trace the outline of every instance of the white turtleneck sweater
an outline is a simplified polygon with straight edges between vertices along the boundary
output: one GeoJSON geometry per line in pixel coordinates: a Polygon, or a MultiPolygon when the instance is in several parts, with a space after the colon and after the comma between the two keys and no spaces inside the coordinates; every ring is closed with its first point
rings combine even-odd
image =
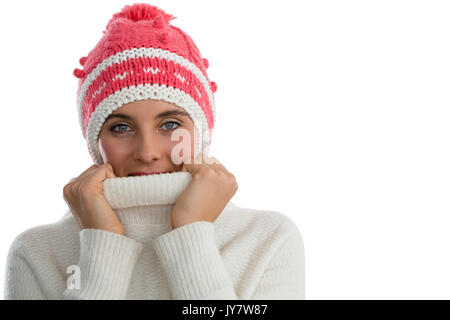
{"type": "Polygon", "coordinates": [[[99,229],[80,229],[70,210],[54,223],[34,227],[24,231],[15,238],[8,252],[6,268],[4,294],[4,299],[168,299],[209,299],[213,300],[232,299],[305,299],[305,264],[303,240],[298,228],[290,218],[282,213],[243,208],[230,201],[214,223],[207,221],[199,221],[171,229],[170,214],[177,199],[189,183],[192,177],[187,171],[148,176],[108,178],[103,183],[104,196],[119,217],[126,232],[126,236],[99,229]]]}

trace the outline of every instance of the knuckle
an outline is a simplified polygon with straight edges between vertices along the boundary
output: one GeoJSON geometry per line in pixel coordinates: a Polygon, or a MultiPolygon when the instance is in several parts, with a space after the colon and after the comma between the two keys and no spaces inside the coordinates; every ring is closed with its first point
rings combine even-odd
{"type": "Polygon", "coordinates": [[[67,183],[63,188],[63,194],[67,194],[69,191],[70,187],[67,183]]]}
{"type": "MultiPolygon", "coordinates": [[[[212,169],[214,168],[209,167],[208,166],[206,171],[205,169],[205,174],[207,178],[209,178],[213,179],[217,178],[217,174],[216,170],[212,169]]],[[[219,177],[220,179],[220,176],[219,177]]]]}
{"type": "Polygon", "coordinates": [[[108,163],[104,164],[101,166],[101,167],[107,171],[111,172],[113,169],[112,165],[108,163]]]}
{"type": "Polygon", "coordinates": [[[63,195],[65,198],[69,197],[72,193],[72,185],[70,184],[66,184],[63,188],[63,195]]]}
{"type": "Polygon", "coordinates": [[[232,188],[235,190],[239,187],[238,186],[236,178],[233,174],[229,173],[228,178],[228,180],[232,188]]]}

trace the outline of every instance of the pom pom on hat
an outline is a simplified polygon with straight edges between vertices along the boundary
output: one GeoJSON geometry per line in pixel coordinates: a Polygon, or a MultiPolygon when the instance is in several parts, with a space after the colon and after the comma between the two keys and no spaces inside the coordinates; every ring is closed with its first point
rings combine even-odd
{"type": "Polygon", "coordinates": [[[146,20],[150,21],[154,21],[154,26],[158,28],[162,28],[165,24],[169,24],[171,20],[176,19],[175,17],[154,6],[144,3],[138,3],[140,4],[127,5],[123,7],[121,11],[113,15],[113,16],[109,21],[106,27],[106,32],[111,24],[118,19],[122,18],[130,20],[134,22],[146,20]]]}

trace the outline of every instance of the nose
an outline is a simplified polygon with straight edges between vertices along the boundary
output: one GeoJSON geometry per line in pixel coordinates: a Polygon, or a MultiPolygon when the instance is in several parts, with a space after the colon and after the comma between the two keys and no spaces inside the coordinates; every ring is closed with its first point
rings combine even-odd
{"type": "Polygon", "coordinates": [[[134,154],[135,158],[144,162],[149,162],[157,160],[161,158],[163,149],[157,135],[148,131],[140,134],[138,140],[137,138],[134,154]]]}

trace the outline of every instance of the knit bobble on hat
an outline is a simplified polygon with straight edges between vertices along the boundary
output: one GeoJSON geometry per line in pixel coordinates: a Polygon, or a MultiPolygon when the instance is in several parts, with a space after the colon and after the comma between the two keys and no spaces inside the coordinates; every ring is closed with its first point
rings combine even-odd
{"type": "MultiPolygon", "coordinates": [[[[216,83],[212,81],[211,83],[210,81],[210,85],[211,89],[213,92],[214,94],[217,90],[217,85],[216,83]]],[[[204,64],[205,69],[208,69],[209,67],[209,62],[206,58],[202,58],[203,66],[204,64]]]]}
{"type": "Polygon", "coordinates": [[[209,61],[205,58],[203,58],[203,63],[206,69],[209,68],[209,61]]]}
{"type": "Polygon", "coordinates": [[[85,57],[80,58],[80,60],[79,61],[80,65],[84,66],[87,59],[86,55],[85,57]]]}
{"type": "Polygon", "coordinates": [[[215,82],[211,82],[211,90],[215,93],[217,90],[217,84],[215,82]]]}
{"type": "Polygon", "coordinates": [[[159,42],[160,40],[163,44],[167,44],[170,40],[170,37],[168,33],[166,32],[162,33],[159,37],[159,42]]]}
{"type": "MultiPolygon", "coordinates": [[[[78,78],[83,78],[85,76],[85,72],[84,71],[77,68],[73,71],[74,76],[78,78]]],[[[82,57],[81,57],[79,61],[80,65],[84,66],[86,62],[87,58],[86,56],[82,57]]]]}
{"type": "Polygon", "coordinates": [[[85,74],[84,75],[84,71],[77,68],[73,71],[74,76],[78,78],[83,78],[85,74]]]}

